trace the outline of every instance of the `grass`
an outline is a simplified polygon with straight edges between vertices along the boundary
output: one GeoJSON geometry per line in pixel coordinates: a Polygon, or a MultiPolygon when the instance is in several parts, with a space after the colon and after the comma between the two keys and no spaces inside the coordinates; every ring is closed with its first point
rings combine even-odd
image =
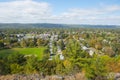
{"type": "Polygon", "coordinates": [[[38,48],[16,48],[8,49],[0,50],[0,57],[10,56],[8,55],[12,54],[17,53],[28,55],[30,54],[35,55],[39,58],[41,59],[43,55],[43,51],[45,50],[45,47],[42,47],[38,48]]]}

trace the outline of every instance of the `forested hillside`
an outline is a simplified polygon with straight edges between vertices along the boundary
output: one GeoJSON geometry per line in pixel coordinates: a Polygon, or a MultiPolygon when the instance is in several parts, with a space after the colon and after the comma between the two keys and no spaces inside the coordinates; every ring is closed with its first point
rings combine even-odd
{"type": "Polygon", "coordinates": [[[0,28],[114,28],[112,29],[116,28],[120,28],[120,25],[89,25],[77,24],[79,25],[75,24],[59,24],[45,23],[25,23],[27,24],[23,23],[0,23],[0,28]]]}

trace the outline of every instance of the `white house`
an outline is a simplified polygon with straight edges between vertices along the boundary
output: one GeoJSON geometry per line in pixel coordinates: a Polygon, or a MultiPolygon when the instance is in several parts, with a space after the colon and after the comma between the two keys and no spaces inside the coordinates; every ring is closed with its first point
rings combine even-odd
{"type": "Polygon", "coordinates": [[[84,50],[85,50],[89,49],[85,46],[82,46],[83,51],[84,50]]]}
{"type": "Polygon", "coordinates": [[[60,56],[60,60],[64,60],[64,57],[61,53],[60,56]]]}
{"type": "Polygon", "coordinates": [[[93,56],[94,52],[95,51],[89,50],[89,55],[92,56],[93,56]]]}

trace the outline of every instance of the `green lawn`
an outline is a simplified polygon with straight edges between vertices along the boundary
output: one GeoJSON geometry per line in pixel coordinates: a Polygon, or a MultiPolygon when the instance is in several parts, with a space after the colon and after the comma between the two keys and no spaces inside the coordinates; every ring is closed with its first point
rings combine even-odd
{"type": "Polygon", "coordinates": [[[43,52],[45,48],[46,47],[42,47],[38,48],[16,48],[8,49],[0,50],[0,57],[4,57],[10,55],[11,54],[18,53],[28,55],[30,54],[35,55],[39,58],[41,59],[43,54],[43,52]]]}

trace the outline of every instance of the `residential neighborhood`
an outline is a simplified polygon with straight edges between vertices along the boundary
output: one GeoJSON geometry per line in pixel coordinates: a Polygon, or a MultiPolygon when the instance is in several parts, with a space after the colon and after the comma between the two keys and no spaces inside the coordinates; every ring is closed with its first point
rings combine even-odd
{"type": "MultiPolygon", "coordinates": [[[[95,29],[89,28],[91,29],[85,28],[64,28],[66,29],[59,28],[49,29],[45,28],[43,29],[40,28],[36,29],[31,29],[27,32],[24,28],[21,32],[21,28],[16,30],[12,29],[8,31],[7,29],[0,30],[0,60],[5,60],[3,61],[9,60],[7,64],[10,65],[9,69],[11,69],[11,74],[14,73],[14,74],[23,72],[24,74],[33,73],[33,71],[38,72],[49,75],[56,74],[70,75],[73,73],[79,73],[83,74],[81,71],[85,69],[87,76],[84,77],[90,78],[92,79],[97,78],[96,75],[99,76],[100,74],[102,79],[104,77],[108,77],[109,76],[102,75],[102,73],[110,75],[112,73],[116,76],[115,74],[119,74],[119,70],[120,64],[119,66],[120,46],[120,33],[119,29],[95,29]],[[95,73],[93,74],[89,72],[92,71],[94,71],[97,70],[101,71],[101,74],[95,73]],[[22,60],[22,62],[19,62],[19,59],[22,60]],[[116,59],[118,63],[117,65],[116,63],[116,59]],[[93,75],[93,77],[89,76],[93,75]],[[95,68],[92,67],[95,66],[95,68]],[[102,71],[100,70],[103,69],[102,71]]],[[[3,65],[0,69],[0,73],[3,74],[2,69],[3,67],[7,65],[3,65]]],[[[8,71],[8,67],[7,69],[3,69],[8,71]]],[[[5,73],[8,74],[7,72],[5,73]]]]}

